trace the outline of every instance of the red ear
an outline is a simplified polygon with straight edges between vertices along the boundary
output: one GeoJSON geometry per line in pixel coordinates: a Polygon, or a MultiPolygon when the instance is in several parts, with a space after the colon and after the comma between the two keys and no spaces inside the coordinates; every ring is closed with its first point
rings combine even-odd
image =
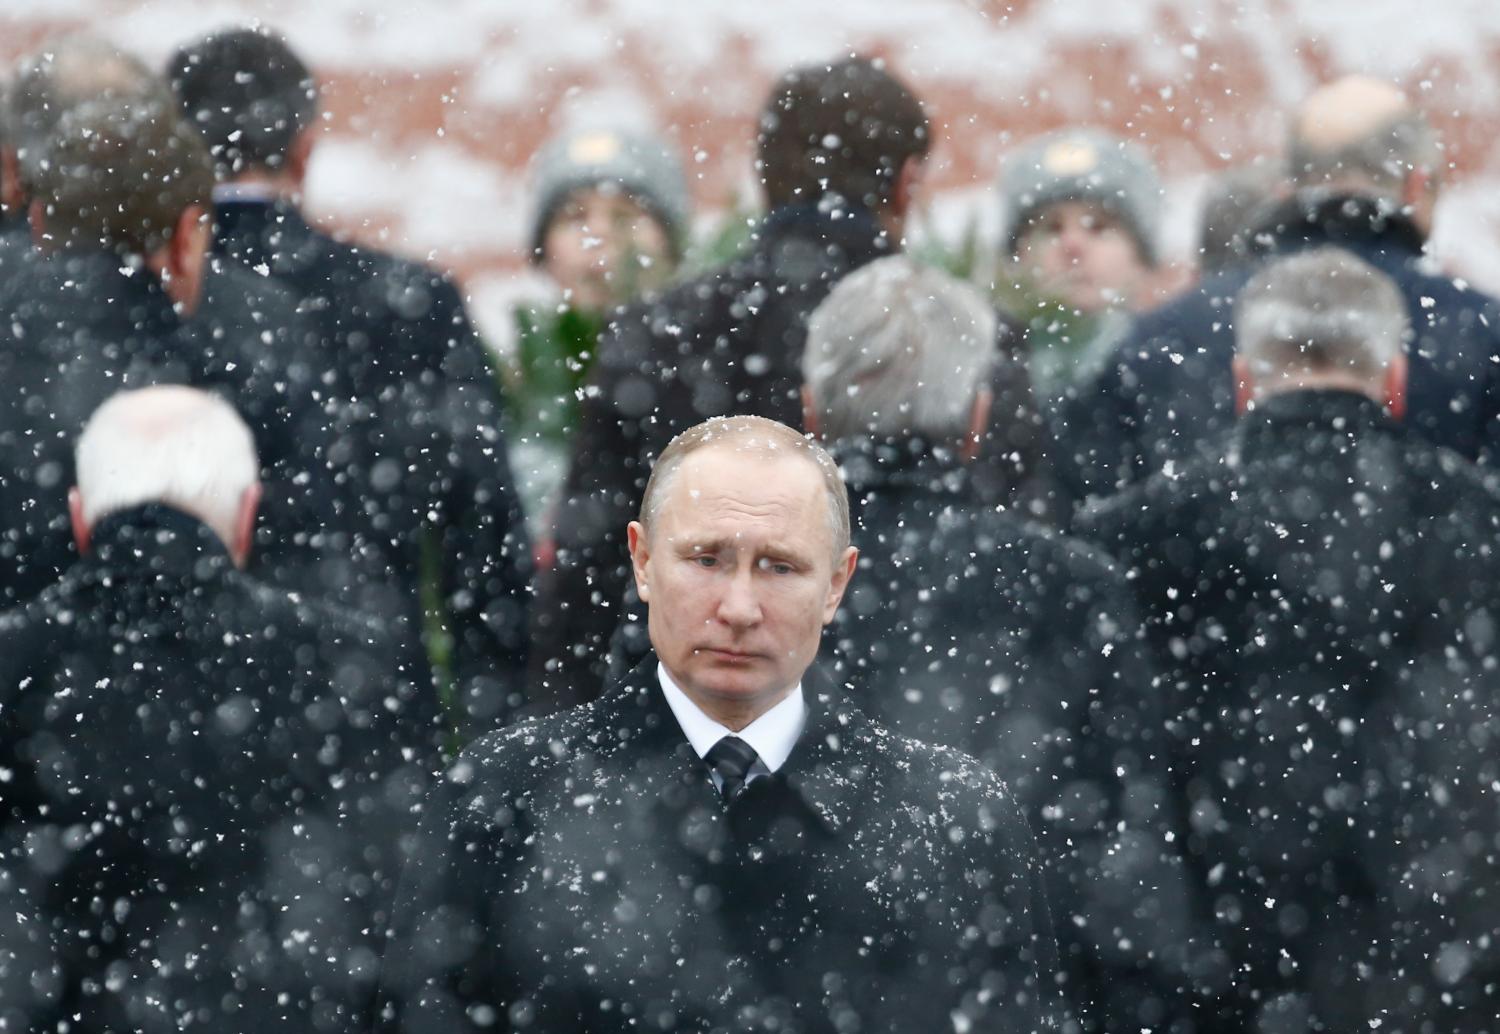
{"type": "Polygon", "coordinates": [[[1386,372],[1384,390],[1386,407],[1392,418],[1398,421],[1404,421],[1407,406],[1406,391],[1408,364],[1405,354],[1399,356],[1390,363],[1386,372]]]}
{"type": "Polygon", "coordinates": [[[82,496],[78,488],[75,486],[70,489],[68,499],[70,521],[76,544],[81,554],[88,554],[91,543],[91,529],[85,520],[82,496]]]}
{"type": "Polygon", "coordinates": [[[1254,392],[1248,365],[1237,355],[1232,362],[1232,373],[1235,383],[1235,409],[1236,415],[1243,415],[1250,407],[1254,397],[1254,392]]]}

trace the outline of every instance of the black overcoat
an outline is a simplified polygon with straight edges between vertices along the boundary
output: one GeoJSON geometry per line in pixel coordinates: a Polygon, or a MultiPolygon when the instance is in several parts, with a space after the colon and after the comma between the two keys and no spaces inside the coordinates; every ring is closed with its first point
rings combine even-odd
{"type": "Polygon", "coordinates": [[[803,680],[811,717],[787,764],[773,776],[753,781],[727,810],[659,690],[654,655],[595,702],[560,716],[529,721],[482,740],[463,755],[427,804],[417,854],[403,881],[384,985],[392,1030],[664,1031],[912,1031],[946,1029],[1029,1032],[1045,1028],[1055,958],[1034,846],[1016,804],[996,778],[963,754],[897,737],[861,715],[813,669],[803,680]]]}
{"type": "Polygon", "coordinates": [[[353,1027],[373,988],[379,938],[402,860],[404,826],[437,768],[438,713],[430,694],[405,693],[392,676],[394,657],[374,624],[290,597],[234,570],[217,536],[183,512],[152,505],[104,517],[95,526],[93,547],[63,579],[26,605],[0,615],[0,992],[0,1027],[17,1030],[121,1031],[326,1032],[353,1027]]]}

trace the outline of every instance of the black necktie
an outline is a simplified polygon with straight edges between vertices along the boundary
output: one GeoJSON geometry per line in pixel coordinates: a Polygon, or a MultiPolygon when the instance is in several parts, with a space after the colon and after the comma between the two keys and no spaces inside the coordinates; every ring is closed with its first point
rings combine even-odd
{"type": "Polygon", "coordinates": [[[721,778],[720,792],[726,803],[732,802],[744,787],[748,773],[758,759],[758,755],[748,743],[738,737],[726,736],[717,742],[703,757],[721,778]]]}

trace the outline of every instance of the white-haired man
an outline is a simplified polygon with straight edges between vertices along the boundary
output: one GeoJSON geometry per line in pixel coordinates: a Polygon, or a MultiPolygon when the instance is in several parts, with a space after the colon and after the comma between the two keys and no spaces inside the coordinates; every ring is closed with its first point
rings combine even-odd
{"type": "Polygon", "coordinates": [[[0,1025],[26,1030],[173,1030],[188,1017],[206,1029],[230,1032],[349,1030],[367,993],[375,926],[393,885],[401,804],[422,789],[437,717],[425,697],[403,699],[395,687],[393,653],[367,623],[300,602],[244,576],[259,489],[251,432],[227,403],[193,388],[157,387],[114,395],[91,416],[78,442],[71,511],[83,557],[58,582],[22,608],[0,615],[0,880],[0,945],[0,1025]]]}
{"type": "Polygon", "coordinates": [[[990,417],[991,370],[997,354],[994,311],[972,287],[900,255],[878,260],[845,277],[812,315],[803,363],[806,425],[826,441],[848,482],[862,569],[833,625],[828,660],[845,664],[862,709],[904,735],[967,752],[987,764],[1017,796],[1047,861],[1048,891],[1073,1007],[1087,1019],[1110,1009],[1112,1027],[1148,1026],[1170,981],[1145,979],[1150,958],[1159,964],[1181,954],[1186,942],[1169,909],[1137,892],[1135,884],[1166,886],[1161,835],[1152,840],[1150,812],[1126,812],[1125,801],[1159,796],[1150,707],[1150,673],[1137,648],[1135,609],[1122,576],[1097,551],[983,504],[970,476],[990,417]],[[1105,879],[1099,859],[1116,858],[1115,879],[1105,879]]]}
{"type": "Polygon", "coordinates": [[[1342,248],[1322,247],[1275,260],[1254,273],[1234,307],[1239,416],[1222,456],[1196,458],[1084,510],[1077,527],[1129,562],[1167,685],[1177,813],[1191,818],[1185,843],[1199,921],[1209,927],[1214,947],[1197,970],[1199,1028],[1225,1031],[1314,1030],[1491,1031],[1500,1012],[1500,965],[1487,946],[1500,942],[1500,819],[1493,801],[1500,690],[1494,659],[1500,600],[1500,496],[1492,477],[1399,418],[1407,388],[1408,311],[1397,281],[1342,248]]]}

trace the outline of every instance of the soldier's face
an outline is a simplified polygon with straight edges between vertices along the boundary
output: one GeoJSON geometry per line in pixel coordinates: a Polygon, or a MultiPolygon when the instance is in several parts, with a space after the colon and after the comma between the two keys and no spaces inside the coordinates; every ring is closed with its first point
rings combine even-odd
{"type": "Polygon", "coordinates": [[[836,554],[827,493],[820,470],[805,457],[746,451],[727,444],[704,448],[686,457],[666,486],[649,534],[638,524],[631,524],[630,540],[638,588],[649,609],[650,638],[657,653],[676,683],[698,702],[756,709],[776,703],[800,680],[817,653],[822,626],[832,620],[853,569],[855,552],[851,547],[836,554]]]}
{"type": "Polygon", "coordinates": [[[1129,306],[1138,294],[1148,271],[1138,245],[1125,223],[1109,210],[1093,202],[1063,201],[1048,206],[1035,214],[1019,241],[1018,258],[1031,282],[1046,296],[1090,314],[1113,306],[1129,306]]]}
{"type": "Polygon", "coordinates": [[[609,187],[576,190],[565,199],[549,223],[544,238],[544,269],[565,290],[577,308],[600,311],[638,296],[641,292],[664,283],[674,269],[669,238],[661,223],[631,196],[609,187]]]}

